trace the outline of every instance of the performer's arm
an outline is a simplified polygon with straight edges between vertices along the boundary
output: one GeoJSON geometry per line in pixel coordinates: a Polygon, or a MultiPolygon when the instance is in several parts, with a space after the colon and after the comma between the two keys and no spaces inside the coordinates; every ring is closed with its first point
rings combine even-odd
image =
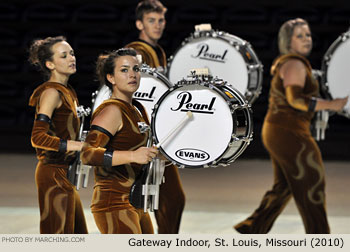
{"type": "Polygon", "coordinates": [[[328,109],[330,110],[339,111],[344,107],[347,101],[347,97],[345,98],[340,98],[332,100],[326,100],[316,97],[307,96],[303,92],[304,87],[306,78],[306,67],[300,60],[294,59],[285,63],[281,68],[281,73],[280,77],[283,79],[283,83],[286,91],[286,97],[288,102],[293,108],[304,111],[316,111],[328,109]]]}
{"type": "Polygon", "coordinates": [[[157,154],[157,150],[154,148],[141,147],[134,151],[129,151],[109,150],[105,148],[110,139],[123,127],[122,114],[118,106],[110,105],[101,111],[94,119],[92,123],[91,129],[85,141],[81,154],[82,163],[89,165],[110,167],[133,162],[141,164],[146,164],[157,154]]]}
{"type": "Polygon", "coordinates": [[[60,139],[59,137],[49,135],[48,133],[51,122],[51,118],[54,110],[62,105],[62,101],[59,94],[57,90],[53,88],[49,88],[42,93],[40,97],[38,113],[33,126],[31,138],[31,142],[33,147],[47,150],[63,152],[80,150],[82,146],[82,143],[77,141],[60,139]]]}

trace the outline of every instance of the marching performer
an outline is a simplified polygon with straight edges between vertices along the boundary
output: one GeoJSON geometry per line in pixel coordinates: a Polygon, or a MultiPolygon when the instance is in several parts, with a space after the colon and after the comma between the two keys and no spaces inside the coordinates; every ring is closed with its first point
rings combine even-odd
{"type": "Polygon", "coordinates": [[[161,38],[166,24],[165,14],[167,10],[160,1],[156,0],[143,0],[137,5],[136,10],[136,27],[139,31],[139,40],[132,42],[125,46],[133,48],[142,56],[143,62],[147,64],[153,68],[157,68],[157,70],[162,72],[166,72],[166,56],[165,52],[162,47],[158,43],[159,39],[161,38]]]}
{"type": "Polygon", "coordinates": [[[36,151],[39,162],[36,168],[35,179],[38,191],[39,204],[40,208],[40,233],[50,234],[55,233],[59,234],[68,233],[87,233],[87,228],[82,205],[78,194],[75,187],[71,184],[67,178],[67,171],[70,163],[74,161],[77,151],[81,150],[82,142],[74,140],[78,138],[80,122],[76,110],[78,103],[77,96],[72,86],[68,84],[69,77],[76,72],[76,59],[73,50],[64,37],[58,36],[34,41],[30,48],[30,62],[40,68],[40,69],[49,80],[36,88],[31,97],[29,103],[30,106],[36,107],[34,124],[32,129],[31,142],[36,151]]]}
{"type": "Polygon", "coordinates": [[[107,85],[112,91],[111,98],[103,102],[93,113],[91,127],[82,150],[81,157],[84,164],[95,166],[95,183],[91,208],[96,224],[101,233],[107,234],[116,233],[154,233],[150,215],[142,209],[136,208],[130,204],[129,199],[131,186],[142,170],[142,164],[147,164],[157,155],[158,151],[155,147],[145,147],[148,139],[148,132],[142,134],[138,127],[139,123],[149,123],[145,109],[139,102],[132,98],[134,92],[138,89],[140,82],[140,68],[135,49],[129,48],[123,48],[105,55],[100,55],[97,64],[97,74],[102,85],[107,85]]]}
{"type": "Polygon", "coordinates": [[[269,96],[269,105],[262,129],[262,139],[265,147],[269,153],[272,161],[274,172],[274,183],[272,189],[266,192],[259,206],[252,215],[233,227],[240,233],[265,233],[269,232],[274,222],[289,201],[293,196],[303,221],[306,233],[330,233],[326,211],[325,188],[325,171],[320,151],[310,132],[310,122],[314,112],[325,109],[339,111],[345,106],[348,98],[342,98],[331,100],[325,100],[318,98],[318,83],[312,76],[312,69],[307,57],[311,51],[312,45],[312,38],[308,23],[304,19],[297,18],[284,23],[279,30],[278,41],[280,55],[274,62],[271,69],[272,78],[269,96]]]}
{"type": "MultiPolygon", "coordinates": [[[[128,44],[126,47],[134,48],[142,57],[143,62],[156,69],[159,71],[166,72],[166,54],[158,42],[162,35],[166,24],[165,15],[167,10],[159,0],[143,0],[137,5],[136,12],[136,26],[139,31],[139,40],[128,44]]],[[[164,178],[165,176],[165,183],[160,186],[160,190],[159,209],[155,211],[155,215],[158,226],[158,233],[162,234],[177,233],[179,232],[181,219],[185,204],[185,196],[180,179],[178,168],[173,165],[165,167],[164,178]]]]}

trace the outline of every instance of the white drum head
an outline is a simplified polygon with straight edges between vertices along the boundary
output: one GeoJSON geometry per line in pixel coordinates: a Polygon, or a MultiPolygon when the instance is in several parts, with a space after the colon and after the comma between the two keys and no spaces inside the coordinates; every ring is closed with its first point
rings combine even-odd
{"type": "MultiPolygon", "coordinates": [[[[337,98],[341,98],[350,95],[349,69],[349,65],[348,65],[350,57],[350,39],[347,39],[339,44],[338,46],[331,56],[326,74],[327,74],[327,79],[329,91],[333,99],[337,98]]],[[[346,113],[350,116],[350,103],[349,100],[344,109],[346,113]]]]}
{"type": "Polygon", "coordinates": [[[215,91],[205,86],[195,84],[181,87],[167,93],[162,97],[152,117],[152,128],[156,143],[162,141],[174,127],[186,117],[187,111],[192,111],[193,117],[185,123],[183,127],[176,131],[176,133],[161,146],[161,150],[169,159],[173,160],[179,164],[193,168],[211,163],[220,158],[228,148],[233,132],[233,118],[229,107],[225,99],[215,91]]]}
{"type": "Polygon", "coordinates": [[[243,94],[246,93],[248,85],[248,74],[247,65],[241,54],[230,44],[226,41],[222,39],[210,37],[203,37],[201,38],[197,38],[192,41],[187,43],[177,51],[171,62],[171,66],[169,70],[169,79],[173,84],[184,78],[186,79],[191,69],[200,68],[209,68],[209,74],[215,77],[219,77],[227,82],[243,94]]]}
{"type": "Polygon", "coordinates": [[[134,93],[133,98],[137,100],[144,106],[149,117],[151,116],[154,106],[159,99],[169,88],[168,83],[166,83],[155,77],[145,73],[141,73],[141,78],[140,85],[137,91],[134,93]]]}

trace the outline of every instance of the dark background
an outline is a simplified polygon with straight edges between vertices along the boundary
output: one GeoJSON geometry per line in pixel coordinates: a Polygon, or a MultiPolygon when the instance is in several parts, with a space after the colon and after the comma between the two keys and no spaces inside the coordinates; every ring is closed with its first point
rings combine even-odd
{"type": "MultiPolygon", "coordinates": [[[[77,73],[71,77],[70,82],[76,89],[81,104],[91,107],[91,95],[98,87],[94,74],[94,65],[97,55],[107,50],[116,49],[137,38],[137,33],[134,23],[134,10],[138,1],[134,0],[117,1],[105,0],[94,1],[84,0],[58,1],[46,1],[0,0],[0,152],[14,152],[35,153],[30,144],[30,135],[35,109],[28,107],[28,101],[32,92],[43,80],[41,76],[27,61],[28,56],[27,49],[33,39],[50,36],[65,35],[75,51],[77,59],[77,73]]],[[[287,19],[301,17],[308,20],[313,33],[314,47],[310,59],[314,69],[321,69],[322,58],[329,47],[340,35],[348,30],[350,22],[350,10],[348,1],[327,0],[307,1],[298,1],[269,0],[265,1],[207,0],[196,1],[172,0],[162,0],[163,4],[169,9],[166,15],[167,27],[160,43],[170,57],[182,42],[194,29],[194,25],[202,23],[210,23],[214,29],[230,33],[250,42],[264,67],[264,76],[262,93],[253,105],[254,127],[254,139],[240,158],[268,158],[267,153],[261,144],[260,133],[267,106],[267,96],[270,80],[269,71],[272,61],[278,54],[276,38],[280,25],[287,19]]],[[[350,138],[350,119],[334,114],[329,121],[329,128],[326,133],[326,140],[318,142],[325,159],[349,160],[350,138]]],[[[212,134],[216,134],[214,128],[212,134]]]]}

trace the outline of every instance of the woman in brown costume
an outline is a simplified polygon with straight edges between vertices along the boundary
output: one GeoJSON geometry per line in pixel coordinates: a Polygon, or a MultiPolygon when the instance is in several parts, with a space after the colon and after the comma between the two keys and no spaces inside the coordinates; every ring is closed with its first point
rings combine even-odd
{"type": "Polygon", "coordinates": [[[115,50],[107,55],[101,55],[97,63],[97,71],[101,84],[106,84],[112,91],[111,98],[105,101],[93,112],[91,128],[83,147],[81,156],[83,163],[95,166],[95,183],[91,209],[97,226],[101,233],[153,233],[153,227],[149,214],[132,206],[129,201],[130,189],[136,177],[140,174],[142,165],[150,162],[158,153],[155,147],[146,148],[148,133],[141,133],[138,127],[138,123],[144,123],[149,124],[144,107],[138,102],[132,98],[133,93],[138,89],[140,81],[139,63],[136,57],[136,52],[133,48],[115,50]]]}
{"type": "MultiPolygon", "coordinates": [[[[166,23],[165,14],[167,9],[159,0],[144,0],[139,2],[136,8],[136,26],[139,31],[139,39],[126,45],[125,47],[134,48],[142,57],[142,61],[151,67],[156,69],[161,72],[166,73],[166,56],[165,52],[158,42],[162,36],[166,23]]],[[[182,215],[185,205],[185,194],[182,186],[178,169],[175,165],[171,164],[166,167],[164,174],[165,182],[160,186],[159,199],[159,208],[155,212],[155,217],[158,227],[157,232],[160,234],[172,234],[179,233],[180,224],[182,215]]]]}
{"type": "Polygon", "coordinates": [[[310,121],[315,111],[327,109],[337,111],[341,110],[347,102],[347,98],[328,100],[317,98],[318,92],[318,82],[313,78],[311,65],[305,57],[310,53],[312,46],[311,33],[308,24],[305,20],[298,18],[286,22],[281,26],[278,37],[279,49],[281,54],[274,62],[270,71],[273,76],[270,89],[268,110],[262,129],[262,139],[265,147],[270,155],[274,170],[274,184],[271,190],[267,191],[258,207],[252,215],[233,227],[240,233],[265,233],[269,232],[274,222],[291,198],[293,196],[303,221],[306,233],[329,233],[330,231],[327,219],[325,201],[325,173],[320,151],[310,132],[310,121]]]}
{"type": "Polygon", "coordinates": [[[39,67],[44,74],[48,77],[48,81],[36,88],[30,99],[29,106],[36,107],[35,116],[31,139],[32,145],[36,150],[37,156],[39,161],[36,169],[35,178],[38,191],[39,204],[40,208],[40,233],[87,233],[87,228],[82,205],[78,194],[75,188],[67,178],[67,172],[69,165],[74,159],[76,155],[76,151],[80,151],[82,143],[76,140],[79,133],[80,121],[77,115],[76,108],[78,104],[77,96],[73,88],[68,83],[69,77],[76,72],[76,60],[71,46],[67,43],[65,37],[49,37],[45,39],[34,41],[30,48],[30,62],[39,67]]]}

